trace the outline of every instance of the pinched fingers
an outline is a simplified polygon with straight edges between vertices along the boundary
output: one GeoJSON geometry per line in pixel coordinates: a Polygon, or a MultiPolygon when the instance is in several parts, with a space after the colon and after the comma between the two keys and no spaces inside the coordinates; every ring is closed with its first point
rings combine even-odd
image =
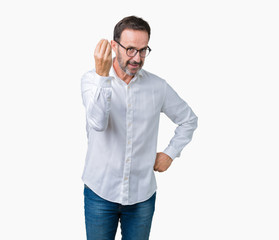
{"type": "Polygon", "coordinates": [[[105,39],[103,39],[99,41],[95,49],[94,56],[99,54],[100,52],[101,47],[105,39]]]}
{"type": "Polygon", "coordinates": [[[100,40],[95,49],[94,55],[95,61],[96,73],[102,76],[108,76],[112,63],[112,59],[111,46],[107,39],[103,39],[101,40],[100,40]]]}
{"type": "Polygon", "coordinates": [[[112,54],[112,49],[110,44],[109,41],[106,47],[105,56],[111,58],[112,54]]]}
{"type": "Polygon", "coordinates": [[[106,56],[110,55],[105,52],[107,52],[111,50],[111,48],[110,44],[107,39],[103,39],[101,40],[100,40],[95,49],[94,56],[95,54],[95,57],[101,58],[105,57],[105,54],[106,54],[106,56]]]}

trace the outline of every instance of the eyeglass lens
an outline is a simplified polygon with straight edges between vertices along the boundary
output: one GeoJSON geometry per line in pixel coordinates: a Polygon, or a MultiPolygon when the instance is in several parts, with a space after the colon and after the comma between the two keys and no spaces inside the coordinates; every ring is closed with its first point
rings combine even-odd
{"type": "Polygon", "coordinates": [[[131,57],[134,57],[137,53],[139,51],[139,53],[141,57],[146,57],[147,55],[148,57],[149,51],[150,53],[149,48],[144,48],[146,49],[137,50],[133,48],[128,48],[127,51],[127,55],[131,57]]]}

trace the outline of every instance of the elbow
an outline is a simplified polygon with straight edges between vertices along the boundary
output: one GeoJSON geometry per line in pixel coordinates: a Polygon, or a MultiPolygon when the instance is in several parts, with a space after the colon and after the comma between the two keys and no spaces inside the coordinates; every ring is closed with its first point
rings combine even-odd
{"type": "Polygon", "coordinates": [[[194,131],[197,129],[198,125],[198,118],[199,117],[195,116],[190,119],[185,121],[180,124],[178,124],[189,130],[194,131]]]}
{"type": "Polygon", "coordinates": [[[91,127],[96,131],[101,132],[102,132],[106,130],[107,126],[95,126],[97,125],[91,127]]]}
{"type": "Polygon", "coordinates": [[[194,129],[196,129],[198,126],[198,117],[196,116],[193,120],[194,129]]]}
{"type": "Polygon", "coordinates": [[[95,131],[102,132],[106,130],[108,125],[108,121],[97,121],[94,119],[87,119],[89,127],[95,130],[95,131]]]}
{"type": "Polygon", "coordinates": [[[109,116],[110,111],[110,107],[107,107],[109,108],[103,110],[103,109],[96,106],[95,107],[95,108],[88,109],[86,113],[87,118],[87,122],[90,128],[94,129],[96,131],[101,132],[106,130],[107,129],[109,116]]]}

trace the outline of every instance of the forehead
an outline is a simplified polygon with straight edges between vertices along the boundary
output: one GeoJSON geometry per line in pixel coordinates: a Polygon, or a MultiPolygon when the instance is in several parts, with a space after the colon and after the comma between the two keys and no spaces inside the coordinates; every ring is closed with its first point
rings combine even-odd
{"type": "Polygon", "coordinates": [[[121,37],[121,44],[125,45],[127,47],[134,47],[139,48],[146,47],[148,44],[148,34],[146,31],[127,29],[126,29],[122,32],[121,37]]]}

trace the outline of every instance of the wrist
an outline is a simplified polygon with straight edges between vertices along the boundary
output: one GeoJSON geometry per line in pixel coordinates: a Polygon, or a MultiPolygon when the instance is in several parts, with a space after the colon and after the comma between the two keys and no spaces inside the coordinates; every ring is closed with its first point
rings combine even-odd
{"type": "Polygon", "coordinates": [[[96,73],[101,76],[106,77],[110,76],[109,75],[109,72],[100,71],[96,70],[96,73]]]}

